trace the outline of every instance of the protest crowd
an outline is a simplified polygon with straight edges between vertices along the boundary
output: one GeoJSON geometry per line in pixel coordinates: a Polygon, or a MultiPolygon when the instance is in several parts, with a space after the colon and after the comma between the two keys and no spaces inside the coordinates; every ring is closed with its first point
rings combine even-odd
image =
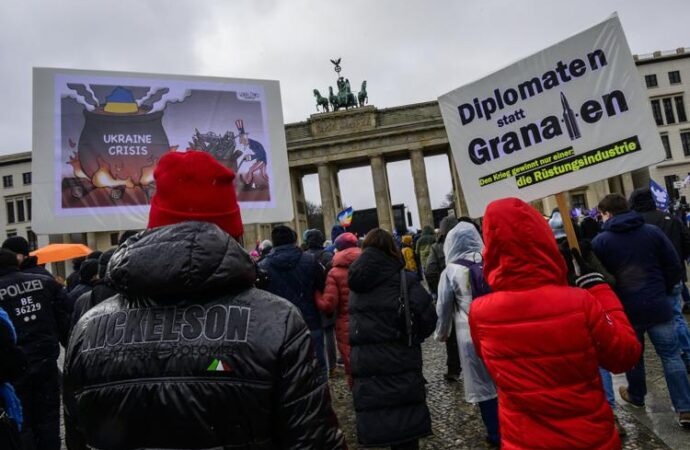
{"type": "Polygon", "coordinates": [[[645,406],[646,387],[643,351],[646,335],[660,360],[679,425],[690,428],[690,335],[682,310],[690,301],[685,263],[690,256],[690,233],[683,221],[657,209],[649,189],[637,189],[629,199],[609,193],[592,212],[577,211],[574,218],[580,249],[569,246],[560,210],[546,218],[524,201],[509,197],[490,203],[481,223],[466,217],[445,217],[436,231],[429,227],[413,236],[375,228],[359,238],[337,223],[328,237],[314,228],[300,237],[287,225],[274,226],[270,236],[249,253],[240,245],[243,225],[233,185],[234,174],[206,153],[190,151],[163,156],[155,171],[156,186],[146,231],[125,233],[116,248],[78,260],[64,287],[29,254],[27,241],[16,237],[5,240],[0,251],[0,400],[2,449],[60,450],[61,416],[68,450],[157,448],[338,449],[361,447],[420,448],[420,440],[433,432],[426,396],[421,345],[429,337],[446,344],[447,373],[438,375],[450,383],[462,380],[466,401],[479,407],[489,446],[506,449],[621,449],[611,374],[626,373],[627,385],[619,390],[622,400],[636,407],[645,406]],[[358,442],[346,442],[332,405],[328,381],[342,365],[354,403],[358,442]],[[64,367],[58,367],[59,346],[66,348],[64,367]]]}

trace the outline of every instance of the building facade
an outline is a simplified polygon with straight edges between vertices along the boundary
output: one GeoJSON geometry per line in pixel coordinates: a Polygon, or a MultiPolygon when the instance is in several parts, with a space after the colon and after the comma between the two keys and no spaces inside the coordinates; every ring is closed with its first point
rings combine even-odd
{"type": "Polygon", "coordinates": [[[666,154],[666,160],[650,168],[650,176],[659,184],[666,187],[671,196],[678,199],[682,196],[690,197],[690,185],[679,189],[674,188],[674,181],[684,181],[690,173],[690,124],[688,120],[688,106],[687,102],[690,83],[690,48],[679,48],[673,51],[658,51],[651,54],[634,56],[638,71],[649,95],[652,111],[666,154]]]}

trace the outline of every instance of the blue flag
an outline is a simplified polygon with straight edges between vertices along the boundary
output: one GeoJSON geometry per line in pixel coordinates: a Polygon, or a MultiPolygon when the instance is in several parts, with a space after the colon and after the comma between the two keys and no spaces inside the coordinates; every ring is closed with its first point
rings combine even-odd
{"type": "Polygon", "coordinates": [[[650,179],[650,189],[657,208],[658,209],[664,211],[668,211],[669,207],[669,195],[666,189],[654,181],[650,179]]]}

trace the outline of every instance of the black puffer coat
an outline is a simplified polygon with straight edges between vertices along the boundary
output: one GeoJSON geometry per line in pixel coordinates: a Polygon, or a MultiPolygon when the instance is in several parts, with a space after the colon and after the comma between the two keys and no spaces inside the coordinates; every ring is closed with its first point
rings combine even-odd
{"type": "Polygon", "coordinates": [[[348,279],[350,289],[349,306],[349,333],[351,349],[351,367],[354,380],[353,394],[357,420],[357,431],[360,444],[364,446],[389,446],[431,434],[431,421],[426,403],[425,382],[422,373],[422,352],[419,344],[434,331],[436,320],[436,314],[429,295],[411,273],[406,275],[410,305],[413,315],[415,343],[409,348],[403,315],[399,314],[401,289],[400,272],[403,266],[402,261],[391,257],[374,248],[367,248],[350,268],[348,279]]]}
{"type": "Polygon", "coordinates": [[[256,272],[251,259],[238,243],[215,225],[197,222],[186,222],[146,231],[130,239],[117,250],[109,264],[108,277],[119,294],[99,304],[84,315],[74,328],[65,362],[65,403],[75,409],[77,422],[89,445],[99,449],[165,448],[170,449],[341,449],[346,447],[330,402],[328,387],[320,376],[308,330],[297,308],[281,298],[252,287],[256,272]]]}

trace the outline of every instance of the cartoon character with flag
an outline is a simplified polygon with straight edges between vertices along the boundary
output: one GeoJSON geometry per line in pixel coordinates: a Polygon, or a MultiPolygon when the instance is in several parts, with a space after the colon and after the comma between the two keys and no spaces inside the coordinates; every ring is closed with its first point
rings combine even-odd
{"type": "Polygon", "coordinates": [[[668,211],[669,207],[670,199],[667,190],[653,180],[650,180],[650,189],[654,199],[657,209],[664,211],[668,211]]]}
{"type": "Polygon", "coordinates": [[[348,208],[344,210],[338,214],[337,219],[339,224],[346,228],[350,226],[352,222],[353,213],[353,209],[352,207],[348,207],[348,208]]]}
{"type": "Polygon", "coordinates": [[[237,160],[238,173],[240,178],[245,183],[245,189],[258,189],[254,179],[256,172],[259,172],[260,176],[268,182],[268,177],[266,172],[267,160],[266,152],[262,144],[255,140],[248,138],[248,134],[245,130],[243,119],[239,119],[234,122],[238,130],[239,149],[241,153],[237,160]]]}

